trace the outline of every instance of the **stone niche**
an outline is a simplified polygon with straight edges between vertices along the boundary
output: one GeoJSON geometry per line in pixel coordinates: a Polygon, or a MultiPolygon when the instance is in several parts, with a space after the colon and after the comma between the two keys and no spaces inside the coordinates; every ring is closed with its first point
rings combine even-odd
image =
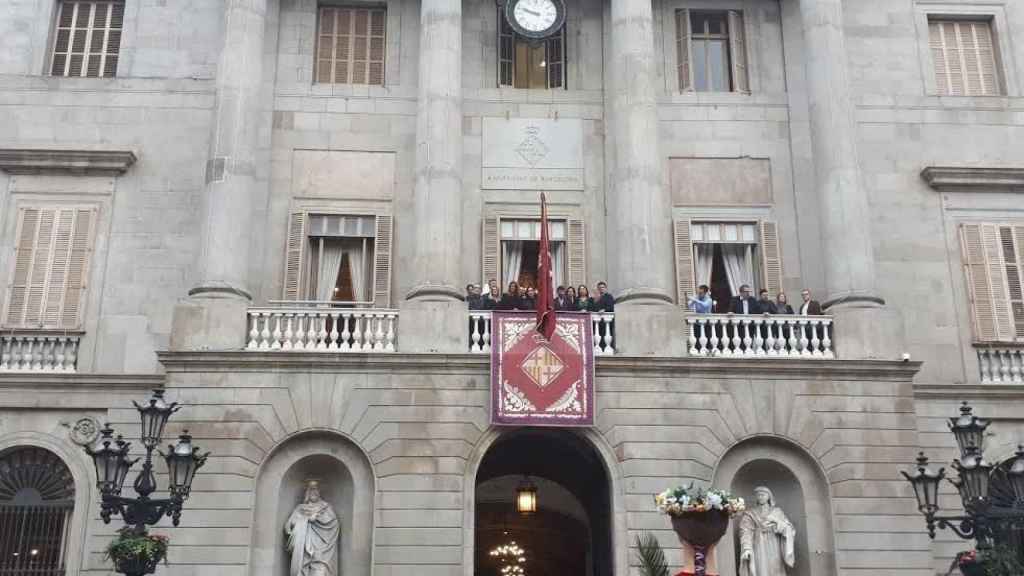
{"type": "Polygon", "coordinates": [[[749,158],[669,158],[670,185],[673,206],[764,206],[773,204],[771,167],[769,159],[749,158]]]}
{"type": "MultiPolygon", "coordinates": [[[[788,576],[832,576],[836,575],[828,484],[822,472],[813,459],[797,446],[774,438],[753,438],[734,446],[722,459],[716,471],[714,485],[726,488],[744,499],[749,507],[755,506],[754,487],[765,486],[772,491],[776,505],[782,509],[796,530],[795,552],[796,566],[788,572],[788,576]]],[[[738,574],[739,558],[739,516],[730,523],[729,533],[720,542],[718,553],[719,568],[722,574],[738,574]]]]}
{"type": "Polygon", "coordinates": [[[333,506],[340,519],[341,534],[338,549],[338,565],[340,574],[347,576],[370,575],[373,522],[373,478],[368,459],[349,440],[339,435],[327,433],[309,433],[288,440],[274,450],[261,467],[256,490],[256,507],[250,573],[272,576],[288,576],[290,556],[285,548],[286,538],[283,529],[288,516],[304,496],[306,480],[313,478],[319,481],[322,498],[333,506]]]}

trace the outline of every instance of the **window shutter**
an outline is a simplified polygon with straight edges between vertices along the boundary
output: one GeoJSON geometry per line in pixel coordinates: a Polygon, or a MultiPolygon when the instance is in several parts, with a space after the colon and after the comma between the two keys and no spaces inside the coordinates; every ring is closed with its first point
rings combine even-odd
{"type": "Polygon", "coordinates": [[[965,275],[967,280],[975,331],[975,340],[983,342],[1012,341],[1014,333],[1011,320],[1006,276],[1002,258],[998,227],[993,224],[965,224],[961,225],[961,245],[965,275]]]}
{"type": "Polygon", "coordinates": [[[502,280],[499,275],[500,242],[498,237],[499,231],[499,218],[495,217],[486,217],[483,219],[482,242],[482,268],[483,274],[482,285],[486,286],[488,282],[492,279],[498,280],[499,290],[503,289],[501,286],[502,280]]]}
{"type": "Polygon", "coordinates": [[[737,11],[728,11],[728,19],[732,81],[732,91],[749,93],[749,82],[747,68],[747,55],[744,22],[742,13],[737,11]]]}
{"type": "Polygon", "coordinates": [[[995,56],[991,26],[989,22],[976,22],[969,23],[974,33],[974,45],[977,52],[976,56],[978,71],[979,94],[986,95],[995,95],[1001,93],[997,74],[995,56]]]}
{"type": "Polygon", "coordinates": [[[391,267],[393,236],[393,217],[389,215],[377,215],[376,220],[376,237],[374,247],[374,307],[379,308],[391,308],[391,267]]]}
{"type": "Polygon", "coordinates": [[[51,262],[51,279],[48,291],[45,321],[47,326],[56,325],[69,330],[80,327],[82,321],[81,316],[86,291],[97,218],[97,211],[94,207],[62,211],[57,223],[54,258],[51,262]]]}
{"type": "Polygon", "coordinates": [[[950,77],[946,55],[945,43],[942,25],[940,21],[929,21],[929,44],[933,60],[933,64],[935,71],[935,75],[936,85],[938,93],[943,95],[950,94],[950,77]]]}
{"type": "Polygon", "coordinates": [[[289,220],[285,264],[283,292],[283,300],[299,300],[302,286],[302,273],[304,266],[306,239],[306,229],[307,213],[300,211],[290,213],[289,220]]]}
{"type": "Polygon", "coordinates": [[[499,5],[498,10],[498,86],[513,86],[514,55],[515,35],[504,14],[504,7],[499,5]]]}
{"type": "Polygon", "coordinates": [[[675,219],[674,224],[674,238],[676,262],[677,300],[678,306],[687,307],[688,297],[693,296],[696,291],[694,284],[693,248],[690,235],[690,221],[686,219],[675,219]]]}
{"type": "Polygon", "coordinates": [[[10,326],[20,326],[24,325],[27,312],[28,296],[37,244],[41,218],[41,210],[36,208],[20,208],[16,235],[17,243],[15,250],[15,266],[11,284],[8,291],[7,308],[5,323],[10,326]]]}
{"type": "Polygon", "coordinates": [[[764,287],[769,293],[773,297],[782,291],[782,271],[780,250],[776,222],[762,221],[760,225],[762,264],[764,287]]]}
{"type": "Polygon", "coordinates": [[[567,252],[568,275],[567,284],[571,286],[587,284],[586,267],[586,247],[585,228],[583,220],[571,219],[567,223],[567,242],[566,246],[567,252]]]}
{"type": "Polygon", "coordinates": [[[546,61],[548,76],[548,88],[552,89],[564,87],[564,68],[565,56],[564,52],[565,48],[565,27],[563,26],[556,34],[547,40],[546,53],[546,61]]]}
{"type": "Polygon", "coordinates": [[[689,9],[681,9],[676,11],[677,43],[677,70],[679,87],[680,91],[692,91],[694,85],[692,68],[690,58],[691,58],[690,15],[689,9]]]}

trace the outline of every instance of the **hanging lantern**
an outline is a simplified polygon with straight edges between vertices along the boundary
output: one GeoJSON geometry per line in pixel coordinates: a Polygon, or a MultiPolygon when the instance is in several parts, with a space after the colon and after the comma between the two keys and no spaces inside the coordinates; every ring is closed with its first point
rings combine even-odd
{"type": "Polygon", "coordinates": [[[177,445],[169,445],[167,454],[163,455],[167,464],[169,479],[169,491],[172,496],[183,501],[188,497],[196,471],[203,466],[209,453],[200,454],[200,449],[192,445],[192,437],[187,430],[180,436],[177,445]]]}
{"type": "Polygon", "coordinates": [[[949,418],[949,427],[956,439],[962,458],[966,458],[970,447],[975,446],[979,452],[984,451],[984,438],[986,429],[991,422],[978,418],[972,414],[972,409],[965,400],[960,408],[961,416],[949,418]]]}
{"type": "Polygon", "coordinates": [[[114,430],[108,424],[101,431],[101,437],[94,447],[85,446],[85,451],[93,460],[97,477],[97,487],[104,496],[115,496],[120,494],[129,469],[137,460],[129,460],[127,456],[131,445],[119,436],[115,439],[113,435],[114,430]]]}
{"type": "Polygon", "coordinates": [[[966,455],[958,461],[954,461],[953,465],[959,475],[959,483],[954,483],[957,487],[963,501],[965,508],[980,507],[987,505],[988,501],[990,476],[993,466],[984,460],[980,450],[975,446],[968,446],[966,455]]]}
{"type": "Polygon", "coordinates": [[[147,449],[153,449],[159,444],[165,425],[171,415],[179,409],[177,403],[167,404],[164,399],[164,389],[155,389],[152,397],[145,406],[132,401],[140,415],[142,431],[140,437],[143,444],[147,449]]]}
{"type": "Polygon", "coordinates": [[[536,512],[538,507],[537,494],[537,486],[531,482],[528,477],[524,477],[523,481],[518,485],[516,493],[516,507],[518,512],[522,514],[531,514],[536,512]]]}
{"type": "Polygon", "coordinates": [[[940,468],[937,472],[928,467],[928,459],[922,451],[917,458],[917,469],[914,473],[901,472],[908,481],[912,484],[918,504],[918,510],[927,516],[935,514],[938,510],[938,488],[945,472],[944,468],[940,468]]]}
{"type": "Polygon", "coordinates": [[[1019,508],[1024,508],[1024,445],[1019,446],[1012,464],[1007,472],[1007,476],[1009,480],[1015,496],[1015,506],[1019,508]]]}

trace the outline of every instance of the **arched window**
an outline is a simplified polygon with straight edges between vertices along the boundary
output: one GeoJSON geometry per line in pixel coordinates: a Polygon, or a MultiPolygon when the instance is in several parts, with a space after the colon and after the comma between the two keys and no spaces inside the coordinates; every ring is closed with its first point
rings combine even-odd
{"type": "Polygon", "coordinates": [[[43,576],[61,576],[65,574],[66,549],[75,493],[73,477],[65,463],[50,451],[36,447],[19,447],[0,454],[0,574],[29,574],[43,576]]]}

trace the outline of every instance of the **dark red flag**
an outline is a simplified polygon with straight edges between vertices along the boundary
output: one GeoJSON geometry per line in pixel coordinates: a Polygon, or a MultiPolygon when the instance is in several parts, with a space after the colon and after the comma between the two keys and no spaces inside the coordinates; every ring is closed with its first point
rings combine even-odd
{"type": "Polygon", "coordinates": [[[537,323],[537,329],[546,339],[550,340],[555,330],[556,322],[556,315],[554,307],[554,299],[553,274],[551,258],[546,202],[545,194],[541,193],[541,232],[537,281],[538,292],[536,301],[537,323]]]}

